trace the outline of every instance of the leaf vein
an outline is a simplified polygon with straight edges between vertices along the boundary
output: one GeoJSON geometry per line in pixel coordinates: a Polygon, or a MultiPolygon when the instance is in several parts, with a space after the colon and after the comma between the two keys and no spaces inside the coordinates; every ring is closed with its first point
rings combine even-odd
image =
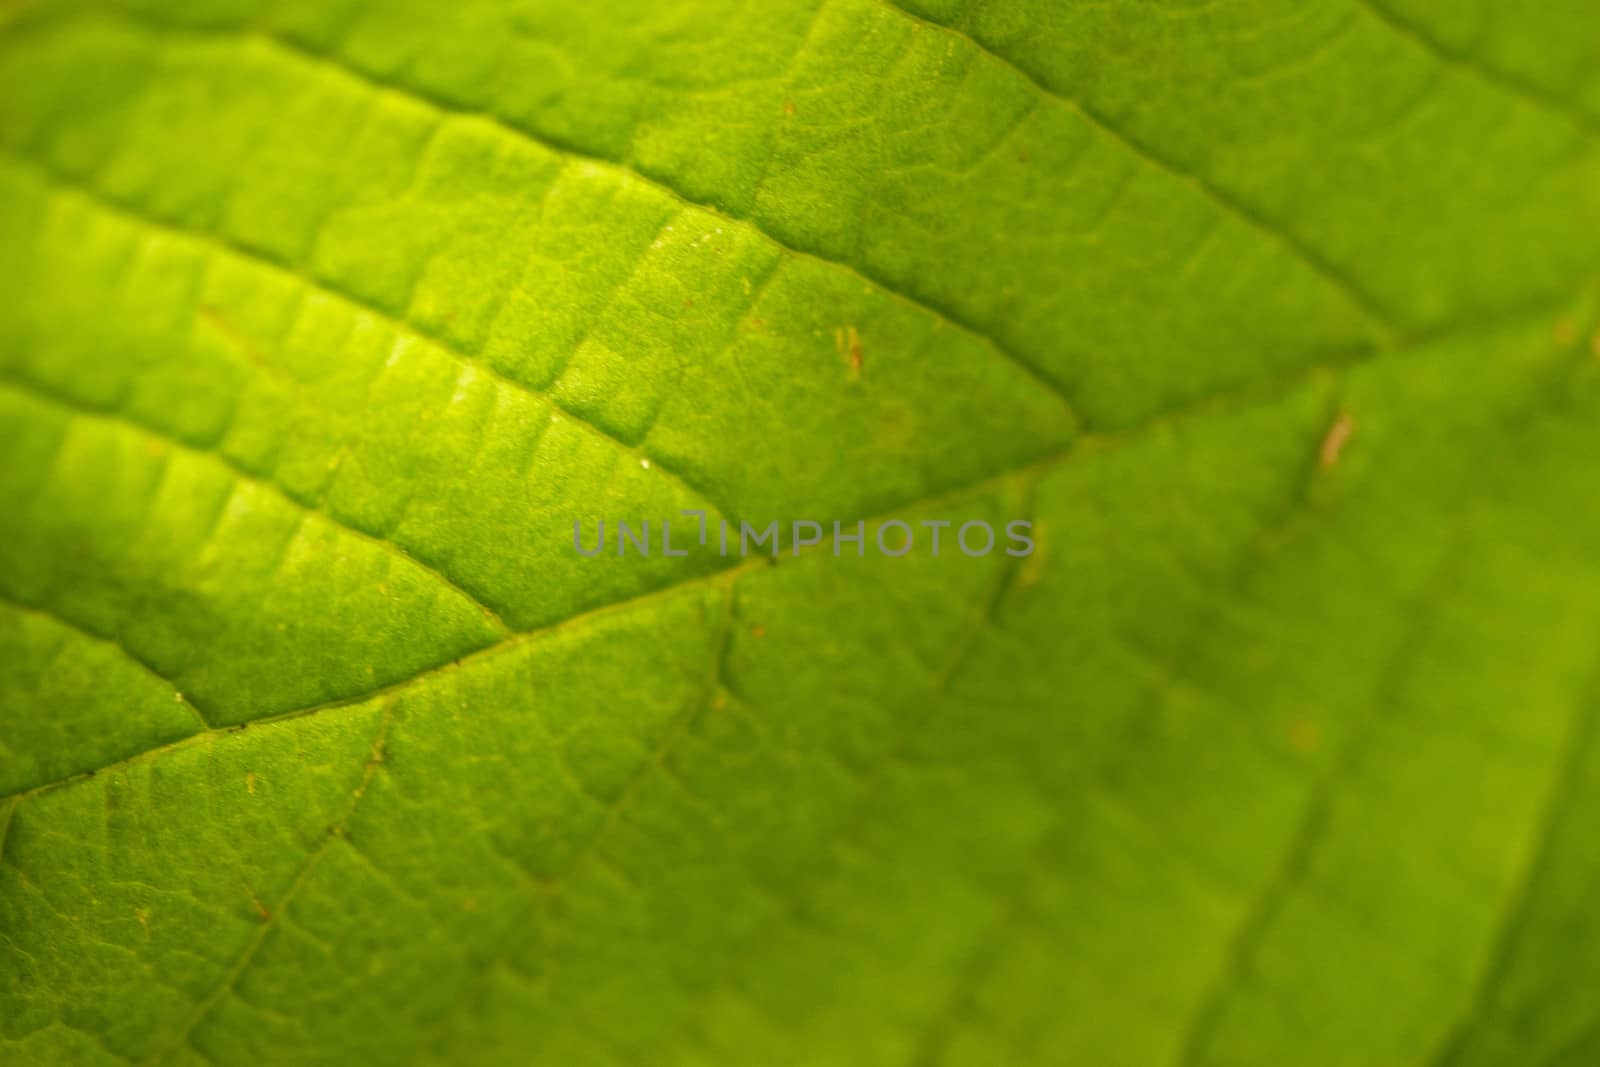
{"type": "Polygon", "coordinates": [[[901,0],[874,0],[882,6],[914,22],[955,37],[1017,74],[1043,96],[1057,101],[1096,130],[1118,144],[1152,168],[1194,190],[1220,212],[1285,248],[1291,255],[1366,316],[1383,347],[1396,345],[1399,319],[1369,287],[1279,221],[1275,221],[1194,170],[1189,169],[1124,128],[1082,98],[1070,96],[1047,85],[1044,81],[964,30],[919,14],[902,5],[901,0]]]}
{"type": "Polygon", "coordinates": [[[1519,937],[1527,921],[1533,893],[1551,861],[1554,837],[1583,781],[1584,764],[1600,726],[1600,671],[1583,693],[1565,740],[1566,758],[1559,763],[1545,803],[1537,815],[1529,835],[1529,859],[1506,901],[1498,927],[1499,933],[1475,983],[1471,1003],[1463,1016],[1456,1021],[1429,1062],[1437,1067],[1452,1062],[1470,1039],[1470,1024],[1488,1015],[1494,994],[1510,969],[1512,955],[1519,937]]]}
{"type": "Polygon", "coordinates": [[[382,760],[382,749],[393,719],[393,703],[387,702],[356,789],[348,806],[309,855],[278,900],[270,915],[266,916],[235,962],[211,993],[198,1002],[178,1034],[164,1048],[158,1049],[144,1061],[145,1067],[153,1067],[166,1061],[191,1038],[196,1029],[234,988],[256,958],[267,938],[335,840],[341,838],[382,760]]]}
{"type": "Polygon", "coordinates": [[[121,640],[114,636],[99,633],[43,605],[25,602],[4,591],[0,591],[0,601],[19,611],[44,617],[93,641],[113,648],[126,660],[148,677],[160,683],[173,692],[176,701],[193,717],[202,732],[213,728],[207,717],[192,698],[184,694],[178,684],[143,657],[135,653],[121,640]]]}
{"type": "Polygon", "coordinates": [[[11,154],[10,165],[59,190],[73,192],[105,212],[149,229],[171,234],[285,275],[350,308],[375,316],[397,332],[434,345],[461,363],[487,375],[497,383],[533,397],[559,410],[583,431],[617,449],[622,454],[649,460],[650,468],[691,494],[707,501],[721,516],[732,518],[732,512],[712,497],[707,489],[689,483],[682,475],[639,447],[616,436],[555,398],[552,394],[510,376],[483,359],[468,352],[443,335],[428,330],[389,311],[372,300],[299,267],[215,233],[190,228],[156,216],[139,205],[114,196],[89,183],[33,159],[11,154]]]}
{"type": "Polygon", "coordinates": [[[330,70],[374,89],[386,91],[440,113],[474,118],[489,123],[517,140],[531,142],[557,155],[622,172],[686,207],[708,211],[748,228],[790,256],[810,260],[853,275],[869,286],[969,336],[1018,368],[1075,414],[1076,410],[1065,386],[1036,363],[1017,352],[945,304],[920,295],[861,266],[789,243],[751,218],[708,199],[697,199],[635,163],[586,150],[544,131],[536,131],[525,125],[514,125],[491,112],[455,104],[438,95],[358,67],[339,56],[327,53],[292,38],[258,27],[216,30],[180,27],[154,19],[124,12],[129,20],[169,35],[255,37],[302,61],[330,70]]]}
{"type": "Polygon", "coordinates": [[[268,491],[294,506],[302,519],[316,514],[343,531],[378,547],[393,558],[422,570],[483,613],[501,635],[513,633],[496,610],[441,571],[415,556],[401,545],[360,528],[330,512],[299,499],[277,484],[251,472],[218,449],[185,442],[174,434],[120,411],[97,408],[35,379],[7,370],[0,372],[0,385],[62,410],[70,417],[96,419],[122,425],[140,434],[163,442],[175,449],[212,460],[226,469],[237,479],[268,491]]]}
{"type": "MultiPolygon", "coordinates": [[[[1322,374],[1343,374],[1378,355],[1374,349],[1316,363],[1264,384],[1256,383],[1177,408],[1167,410],[1125,430],[1082,434],[1072,445],[958,486],[899,502],[876,518],[956,500],[1014,478],[1047,471],[1055,465],[1082,460],[1103,449],[1129,443],[1183,421],[1202,418],[1252,400],[1265,401],[1291,393],[1297,387],[1322,374]]],[[[535,630],[520,632],[461,657],[435,665],[371,691],[250,720],[248,726],[269,725],[340,708],[348,707],[419,684],[445,671],[459,669],[526,642],[542,639],[722,578],[739,569],[767,565],[765,557],[752,557],[741,564],[654,589],[627,599],[595,607],[535,630]]],[[[1570,292],[1540,300],[1509,315],[1458,324],[1460,332],[1504,326],[1544,317],[1571,299],[1570,292]]],[[[24,797],[91,778],[95,774],[127,765],[207,735],[197,735],[127,756],[98,768],[24,790],[10,796],[24,797]]],[[[1451,330],[1439,330],[1401,352],[1451,339],[1451,330]]]]}
{"type": "Polygon", "coordinates": [[[1418,22],[1403,15],[1386,0],[1351,0],[1354,4],[1395,34],[1426,52],[1439,63],[1467,72],[1496,90],[1537,109],[1569,121],[1591,138],[1600,135],[1600,117],[1571,101],[1566,100],[1528,79],[1490,64],[1470,53],[1453,48],[1430,33],[1418,22]]]}

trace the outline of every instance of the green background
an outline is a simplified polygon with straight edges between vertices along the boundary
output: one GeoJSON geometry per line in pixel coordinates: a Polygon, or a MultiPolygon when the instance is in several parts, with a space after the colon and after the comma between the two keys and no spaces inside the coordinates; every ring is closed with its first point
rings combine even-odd
{"type": "Polygon", "coordinates": [[[0,5],[0,1062],[8,1064],[1314,1065],[1575,1067],[1600,1061],[1600,494],[1600,11],[1591,0],[648,0],[171,2],[0,5]],[[783,560],[578,558],[572,521],[660,519],[685,507],[731,520],[1032,519],[1034,555],[836,557],[826,545],[783,560]]]}

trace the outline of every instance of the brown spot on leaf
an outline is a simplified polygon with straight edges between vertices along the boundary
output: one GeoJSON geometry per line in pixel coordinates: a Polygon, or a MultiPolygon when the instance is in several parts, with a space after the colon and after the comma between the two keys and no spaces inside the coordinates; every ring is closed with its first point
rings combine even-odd
{"type": "Polygon", "coordinates": [[[863,357],[861,341],[858,333],[854,325],[835,330],[835,341],[840,354],[847,359],[853,376],[860,377],[863,365],[863,357]]]}
{"type": "Polygon", "coordinates": [[[261,921],[265,922],[271,920],[271,913],[267,907],[263,904],[247,883],[245,887],[251,903],[258,916],[261,921]]]}
{"type": "Polygon", "coordinates": [[[1341,455],[1354,431],[1355,424],[1348,412],[1341,411],[1323,439],[1319,452],[1319,466],[1324,470],[1331,470],[1339,461],[1341,455]]]}
{"type": "Polygon", "coordinates": [[[247,792],[252,796],[256,795],[256,783],[257,779],[254,771],[248,771],[246,775],[246,782],[247,792]]]}

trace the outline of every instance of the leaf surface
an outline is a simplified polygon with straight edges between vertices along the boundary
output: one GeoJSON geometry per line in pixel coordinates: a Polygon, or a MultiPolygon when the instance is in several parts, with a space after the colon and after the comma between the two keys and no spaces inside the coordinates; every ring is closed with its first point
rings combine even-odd
{"type": "Polygon", "coordinates": [[[44,1],[0,12],[0,711],[0,1059],[23,1064],[1253,1064],[1582,1065],[1600,1058],[1600,844],[1600,497],[1600,17],[1588,0],[1505,6],[1410,0],[1138,4],[1013,0],[732,0],[422,4],[44,1]],[[829,540],[796,555],[578,556],[572,523],[673,518],[687,508],[719,522],[905,523],[1031,520],[1033,555],[917,549],[898,559],[829,540]]]}

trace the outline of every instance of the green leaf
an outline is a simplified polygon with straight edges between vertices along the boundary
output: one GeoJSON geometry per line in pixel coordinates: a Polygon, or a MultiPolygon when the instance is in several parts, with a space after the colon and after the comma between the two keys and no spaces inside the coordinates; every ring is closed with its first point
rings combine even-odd
{"type": "Polygon", "coordinates": [[[0,6],[0,1060],[20,1064],[1506,1065],[1568,1067],[1600,1061],[1600,841],[1600,287],[1600,17],[1590,0],[1493,5],[1445,1],[651,0],[334,4],[297,0],[39,0],[0,6]],[[579,555],[572,528],[668,519],[688,555],[579,555]],[[956,526],[1031,521],[1032,554],[960,552],[956,526]],[[783,527],[782,558],[715,551],[719,522],[783,527]],[[895,558],[874,543],[882,522],[910,524],[917,547],[895,558]],[[793,554],[791,521],[815,520],[830,536],[793,554]],[[692,544],[685,509],[707,513],[711,545],[692,544]],[[921,522],[952,522],[935,554],[921,522]],[[867,519],[865,546],[833,539],[867,519]]]}

